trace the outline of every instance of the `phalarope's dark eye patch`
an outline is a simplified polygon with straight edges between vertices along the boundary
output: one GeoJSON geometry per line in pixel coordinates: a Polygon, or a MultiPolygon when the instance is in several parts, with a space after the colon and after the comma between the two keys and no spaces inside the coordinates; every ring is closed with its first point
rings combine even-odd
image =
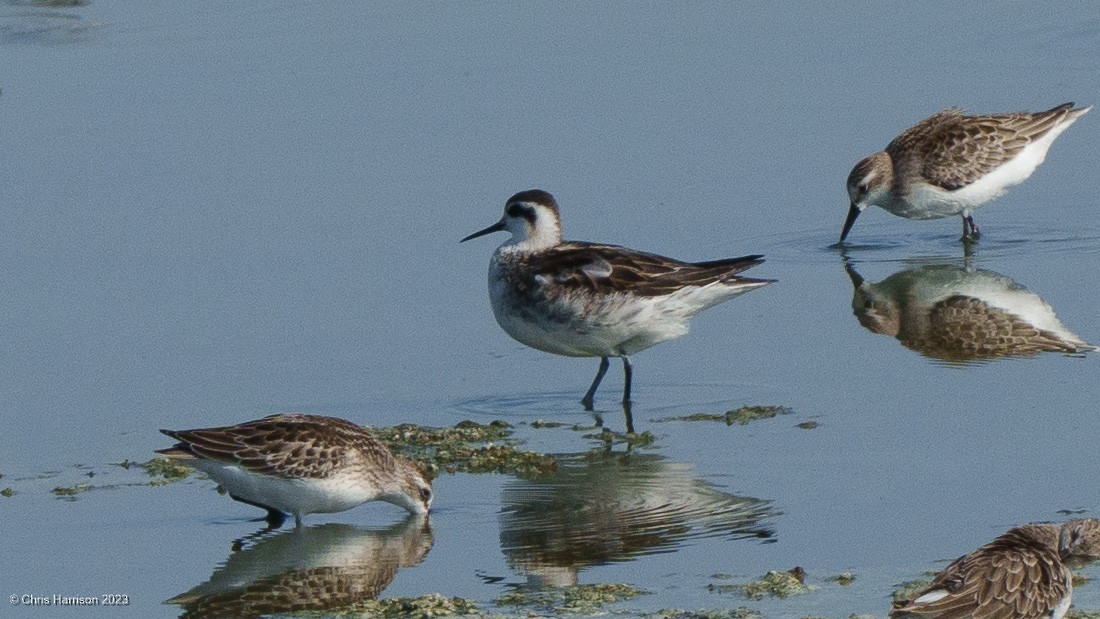
{"type": "Polygon", "coordinates": [[[512,217],[522,217],[532,224],[534,224],[536,217],[536,210],[521,203],[512,203],[507,206],[506,213],[512,217]]]}

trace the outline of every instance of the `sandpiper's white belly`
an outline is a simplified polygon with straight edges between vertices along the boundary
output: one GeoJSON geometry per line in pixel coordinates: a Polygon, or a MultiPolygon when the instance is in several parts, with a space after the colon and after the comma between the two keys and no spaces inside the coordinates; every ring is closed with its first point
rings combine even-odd
{"type": "Polygon", "coordinates": [[[255,503],[268,506],[285,513],[301,515],[313,513],[330,513],[344,511],[376,497],[365,491],[364,485],[349,474],[338,473],[326,478],[284,478],[265,475],[250,471],[236,464],[201,458],[188,463],[206,473],[231,495],[255,503]]]}
{"type": "Polygon", "coordinates": [[[947,191],[932,185],[920,183],[910,188],[902,200],[888,201],[881,207],[896,215],[911,219],[933,219],[969,213],[1002,195],[1009,189],[1027,179],[1043,161],[1052,143],[1070,123],[1066,123],[1051,130],[1041,138],[1025,147],[1017,156],[973,182],[957,190],[947,191]]]}

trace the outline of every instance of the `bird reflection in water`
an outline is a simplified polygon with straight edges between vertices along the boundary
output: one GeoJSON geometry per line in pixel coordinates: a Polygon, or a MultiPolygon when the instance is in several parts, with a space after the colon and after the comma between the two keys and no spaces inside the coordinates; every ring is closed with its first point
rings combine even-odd
{"type": "Polygon", "coordinates": [[[845,267],[854,287],[852,308],[861,325],[872,332],[895,337],[904,346],[928,357],[952,363],[980,362],[999,358],[1032,356],[1042,352],[1078,353],[1095,349],[1063,325],[1056,316],[1052,307],[1040,297],[1004,275],[988,270],[945,264],[933,264],[902,270],[876,284],[865,281],[850,262],[846,262],[845,267]]]}
{"type": "Polygon", "coordinates": [[[274,531],[269,535],[255,539],[253,545],[233,552],[222,566],[215,570],[209,580],[164,602],[181,606],[184,611],[181,617],[189,619],[212,618],[241,619],[294,612],[339,610],[363,601],[375,599],[392,582],[400,568],[418,565],[431,549],[433,541],[431,526],[426,516],[411,516],[403,522],[387,529],[373,530],[338,524],[329,524],[288,531],[274,531]]]}
{"type": "Polygon", "coordinates": [[[693,539],[716,537],[728,539],[750,538],[772,540],[774,532],[759,522],[778,514],[769,501],[729,494],[696,477],[691,466],[651,454],[602,454],[598,456],[561,456],[558,475],[541,482],[517,479],[509,482],[503,489],[501,520],[501,548],[510,567],[527,577],[526,588],[571,586],[577,584],[579,572],[586,567],[627,561],[646,555],[671,552],[693,539]]]}

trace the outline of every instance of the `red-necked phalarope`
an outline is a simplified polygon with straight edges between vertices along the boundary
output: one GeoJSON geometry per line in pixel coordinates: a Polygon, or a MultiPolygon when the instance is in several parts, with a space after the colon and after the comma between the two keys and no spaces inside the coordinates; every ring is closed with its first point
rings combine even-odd
{"type": "Polygon", "coordinates": [[[625,377],[623,404],[629,406],[632,371],[629,356],[664,341],[686,335],[691,318],[702,310],[775,281],[740,277],[735,275],[764,261],[759,255],[704,262],[690,263],[614,245],[563,241],[558,207],[552,195],[542,190],[530,190],[515,194],[507,201],[501,221],[461,240],[468,240],[497,231],[509,231],[513,236],[496,250],[489,265],[489,288],[493,312],[500,326],[514,339],[532,348],[560,355],[601,358],[599,371],[581,402],[590,410],[597,387],[609,367],[608,357],[622,357],[625,377]]]}

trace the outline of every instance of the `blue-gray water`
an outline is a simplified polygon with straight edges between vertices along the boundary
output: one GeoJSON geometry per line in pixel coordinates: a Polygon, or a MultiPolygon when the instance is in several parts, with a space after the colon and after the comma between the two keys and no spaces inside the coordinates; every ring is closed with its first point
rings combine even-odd
{"type": "MultiPolygon", "coordinates": [[[[835,243],[848,206],[843,182],[852,164],[931,112],[956,104],[983,113],[1100,102],[1100,16],[1093,6],[845,3],[841,5],[594,3],[191,4],[96,0],[54,9],[31,2],[0,3],[0,486],[16,492],[0,500],[0,596],[129,594],[128,609],[5,609],[4,616],[172,616],[180,609],[162,602],[204,583],[228,560],[232,541],[256,531],[255,510],[216,495],[210,482],[90,491],[69,502],[49,493],[56,486],[140,478],[109,463],[144,459],[169,443],[156,428],[221,425],[288,409],[338,415],[361,423],[451,425],[462,419],[588,423],[577,401],[596,370],[596,360],[557,358],[522,347],[499,330],[489,311],[484,275],[496,238],[458,245],[458,239],[497,220],[506,197],[535,186],[558,196],[567,238],[612,242],[694,261],[762,252],[768,261],[749,273],[780,282],[706,312],[687,336],[635,356],[635,419],[658,440],[630,484],[684,489],[685,501],[759,499],[768,512],[745,526],[770,537],[682,535],[632,553],[574,565],[576,582],[630,582],[655,593],[625,605],[637,609],[754,606],[772,617],[885,615],[893,586],[989,540],[1018,522],[1065,519],[1064,509],[1097,515],[1098,357],[1053,355],[961,365],[942,362],[864,328],[852,311],[852,284],[835,243]],[[820,590],[787,600],[757,602],[704,589],[716,572],[746,580],[799,564],[820,590]],[[794,413],[742,427],[653,420],[745,404],[783,404],[794,413]],[[848,570],[857,578],[846,588],[824,579],[848,570]]],[[[1045,299],[1068,329],[1090,342],[1100,341],[1096,271],[1100,264],[1100,225],[1096,201],[1100,113],[1092,112],[1063,134],[1033,178],[975,215],[985,235],[965,264],[956,219],[912,223],[872,208],[856,223],[847,257],[867,283],[931,263],[1000,275],[1045,299]]],[[[396,573],[382,596],[442,593],[488,601],[531,580],[531,561],[517,556],[513,526],[526,489],[504,476],[445,475],[438,480],[430,553],[396,573]]],[[[308,521],[383,530],[401,521],[400,510],[374,505],[308,521]]],[[[534,448],[577,454],[597,445],[578,434],[520,428],[534,448]]],[[[596,401],[613,427],[620,377],[614,366],[596,401]]],[[[596,466],[592,488],[544,490],[546,496],[616,494],[596,466]]],[[[1074,593],[1079,607],[1100,608],[1100,588],[1089,582],[1074,593]]]]}

